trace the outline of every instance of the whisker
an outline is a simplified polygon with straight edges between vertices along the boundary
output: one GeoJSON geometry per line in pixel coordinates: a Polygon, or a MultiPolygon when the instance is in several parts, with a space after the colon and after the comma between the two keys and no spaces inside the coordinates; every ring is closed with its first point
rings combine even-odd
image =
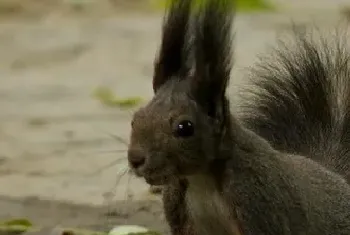
{"type": "Polygon", "coordinates": [[[114,134],[109,133],[109,136],[121,143],[127,146],[130,144],[126,141],[126,140],[119,136],[114,134]]]}
{"type": "Polygon", "coordinates": [[[113,206],[110,206],[112,203],[116,195],[116,191],[120,182],[124,176],[128,173],[129,167],[127,167],[122,169],[117,173],[117,176],[113,186],[111,190],[109,190],[103,194],[104,202],[107,206],[107,210],[104,214],[105,216],[103,217],[107,217],[107,224],[108,226],[112,224],[113,222],[113,215],[114,215],[118,212],[114,210],[113,206]]]}
{"type": "Polygon", "coordinates": [[[128,142],[126,140],[119,136],[115,134],[110,133],[108,130],[104,130],[101,128],[97,128],[99,127],[95,128],[93,128],[97,131],[101,132],[107,135],[108,136],[112,137],[112,138],[117,140],[122,143],[128,145],[128,142]]]}
{"type": "MultiPolygon", "coordinates": [[[[89,156],[99,154],[113,154],[113,153],[115,154],[124,153],[128,151],[125,149],[123,150],[103,150],[92,152],[91,151],[87,152],[78,152],[77,155],[82,156],[89,156]]],[[[116,156],[117,159],[123,158],[124,159],[126,158],[125,155],[121,155],[123,156],[116,156]]]]}
{"type": "Polygon", "coordinates": [[[110,191],[115,197],[115,193],[114,193],[117,188],[118,185],[123,177],[124,176],[129,172],[129,167],[127,167],[121,170],[120,171],[117,175],[117,177],[113,187],[110,191]]]}
{"type": "Polygon", "coordinates": [[[127,169],[127,173],[133,175],[133,172],[131,168],[129,166],[127,169]]]}
{"type": "Polygon", "coordinates": [[[112,188],[112,189],[107,191],[103,196],[105,200],[107,203],[108,204],[113,200],[115,196],[115,192],[121,180],[126,174],[128,172],[128,168],[123,168],[125,169],[120,170],[117,175],[116,179],[112,188]]]}
{"type": "MultiPolygon", "coordinates": [[[[74,181],[70,178],[63,181],[63,185],[66,187],[70,187],[72,184],[77,183],[81,181],[85,181],[87,177],[93,177],[97,175],[102,173],[103,171],[108,169],[114,166],[119,162],[125,159],[126,158],[119,158],[101,167],[95,171],[78,176],[77,177],[74,181]]],[[[116,174],[121,178],[127,173],[128,167],[121,170],[116,174]]],[[[117,182],[118,183],[120,180],[117,182]]]]}
{"type": "Polygon", "coordinates": [[[132,179],[133,175],[129,169],[128,174],[128,176],[126,190],[126,200],[128,203],[131,199],[132,200],[133,195],[132,194],[130,187],[131,177],[132,179]]]}
{"type": "Polygon", "coordinates": [[[127,152],[127,149],[118,149],[114,150],[105,150],[94,152],[97,153],[107,153],[105,154],[110,153],[122,153],[127,152]]]}
{"type": "MultiPolygon", "coordinates": [[[[123,160],[125,160],[125,158],[119,158],[111,162],[104,166],[103,166],[95,171],[86,175],[86,176],[90,177],[95,176],[99,174],[105,170],[106,170],[114,166],[123,160]]],[[[127,173],[122,173],[125,174],[127,173]]]]}

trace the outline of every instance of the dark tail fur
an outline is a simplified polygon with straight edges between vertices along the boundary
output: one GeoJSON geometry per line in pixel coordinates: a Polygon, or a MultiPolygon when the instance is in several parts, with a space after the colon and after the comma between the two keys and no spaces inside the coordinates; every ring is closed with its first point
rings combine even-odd
{"type": "Polygon", "coordinates": [[[350,53],[346,47],[345,38],[337,35],[328,41],[320,37],[320,40],[315,40],[312,34],[297,33],[293,44],[282,43],[280,48],[274,51],[271,57],[263,58],[258,65],[252,72],[252,80],[253,86],[247,91],[253,97],[244,97],[250,101],[243,101],[243,121],[253,130],[272,143],[274,147],[281,151],[307,156],[321,163],[330,169],[346,177],[350,183],[350,53]]]}

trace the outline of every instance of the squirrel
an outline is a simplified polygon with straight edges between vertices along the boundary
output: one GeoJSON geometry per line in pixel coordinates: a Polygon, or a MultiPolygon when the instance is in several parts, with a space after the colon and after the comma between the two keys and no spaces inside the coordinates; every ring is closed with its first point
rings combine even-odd
{"type": "Polygon", "coordinates": [[[226,93],[233,65],[232,0],[208,0],[196,5],[189,0],[173,0],[164,17],[161,42],[154,66],[153,86],[154,96],[149,102],[134,113],[131,123],[131,132],[128,150],[128,161],[131,169],[150,184],[163,186],[163,201],[166,220],[173,235],[350,235],[350,187],[349,182],[350,100],[350,54],[339,42],[332,47],[323,40],[319,43],[304,36],[297,36],[295,46],[277,50],[270,61],[262,60],[252,72],[251,96],[245,96],[242,112],[230,110],[230,103],[226,93]]]}

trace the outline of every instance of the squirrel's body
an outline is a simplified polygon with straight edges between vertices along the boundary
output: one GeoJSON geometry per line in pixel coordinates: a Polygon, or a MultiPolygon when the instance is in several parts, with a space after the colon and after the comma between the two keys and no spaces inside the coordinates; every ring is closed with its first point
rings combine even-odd
{"type": "Polygon", "coordinates": [[[191,177],[188,181],[189,185],[186,192],[186,207],[192,222],[195,226],[201,230],[196,232],[201,233],[214,234],[215,232],[219,234],[235,234],[240,235],[240,227],[234,215],[231,210],[233,210],[227,206],[227,202],[218,188],[217,183],[213,178],[203,175],[197,175],[191,177]]]}
{"type": "MultiPolygon", "coordinates": [[[[209,171],[205,178],[201,177],[205,182],[192,182],[188,179],[188,185],[178,192],[179,186],[174,190],[174,185],[164,186],[164,201],[167,214],[172,228],[176,228],[181,224],[182,228],[186,228],[186,223],[193,223],[199,231],[191,230],[191,234],[211,234],[234,235],[266,234],[270,235],[289,234],[321,235],[350,234],[350,187],[342,177],[326,169],[314,161],[301,156],[285,154],[272,149],[266,141],[244,128],[235,143],[237,147],[235,152],[231,153],[232,158],[215,164],[211,174],[209,171]],[[188,217],[182,221],[175,217],[185,218],[174,213],[182,203],[173,202],[176,194],[179,201],[183,196],[185,211],[188,211],[188,217]],[[189,198],[188,193],[192,194],[191,186],[201,193],[189,198]],[[168,202],[175,208],[169,208],[168,202]],[[256,156],[254,158],[248,157],[252,155],[256,156]]],[[[182,230],[174,229],[173,234],[187,234],[182,230]]],[[[238,128],[233,128],[236,135],[238,128]]]]}
{"type": "Polygon", "coordinates": [[[330,44],[323,40],[318,43],[304,36],[297,35],[295,47],[287,45],[283,50],[277,50],[272,61],[262,60],[253,74],[251,96],[247,96],[242,107],[242,113],[232,112],[225,91],[229,81],[232,63],[231,44],[231,27],[233,16],[231,9],[231,0],[206,0],[193,15],[191,0],[174,0],[164,22],[161,47],[155,66],[153,85],[155,96],[146,106],[138,110],[134,115],[128,155],[130,165],[136,173],[151,184],[164,186],[163,195],[165,214],[173,235],[350,235],[350,186],[346,179],[350,174],[350,54],[341,43],[330,44]]]}

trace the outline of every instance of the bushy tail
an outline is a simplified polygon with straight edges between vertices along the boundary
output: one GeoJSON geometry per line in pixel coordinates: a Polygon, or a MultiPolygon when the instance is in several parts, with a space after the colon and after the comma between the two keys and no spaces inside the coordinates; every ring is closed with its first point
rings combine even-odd
{"type": "Polygon", "coordinates": [[[344,176],[350,183],[350,53],[345,42],[345,38],[338,35],[326,40],[320,36],[318,41],[312,36],[316,35],[311,32],[310,34],[302,33],[297,33],[292,43],[281,43],[279,48],[269,57],[262,58],[256,67],[252,72],[251,77],[253,85],[247,92],[253,97],[246,97],[242,106],[243,116],[242,118],[246,125],[271,142],[275,148],[281,151],[307,156],[319,162],[328,168],[344,176]]]}

